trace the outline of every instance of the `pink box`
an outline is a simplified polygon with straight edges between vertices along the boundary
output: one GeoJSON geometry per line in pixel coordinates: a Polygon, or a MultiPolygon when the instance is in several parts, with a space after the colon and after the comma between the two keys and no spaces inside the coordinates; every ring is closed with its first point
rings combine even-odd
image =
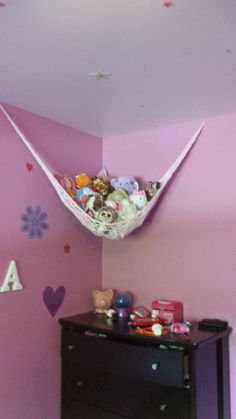
{"type": "Polygon", "coordinates": [[[169,324],[177,322],[183,322],[183,303],[178,301],[162,300],[159,299],[152,302],[152,310],[155,310],[156,312],[155,314],[159,317],[160,321],[164,323],[165,324],[169,324]]]}

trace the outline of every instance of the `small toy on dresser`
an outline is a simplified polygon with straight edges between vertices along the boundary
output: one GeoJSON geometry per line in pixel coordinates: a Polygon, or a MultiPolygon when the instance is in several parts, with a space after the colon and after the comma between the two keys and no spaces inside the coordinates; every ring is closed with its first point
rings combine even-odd
{"type": "Polygon", "coordinates": [[[151,311],[144,306],[142,305],[138,305],[140,306],[135,306],[133,307],[133,311],[134,315],[135,315],[142,318],[145,317],[146,317],[151,315],[151,311]]]}
{"type": "Polygon", "coordinates": [[[181,335],[186,338],[189,336],[192,326],[191,322],[184,321],[183,316],[183,303],[178,301],[166,300],[161,300],[159,299],[152,302],[152,311],[150,311],[144,306],[134,306],[130,318],[129,324],[133,333],[142,334],[150,336],[165,336],[170,334],[181,335]]]}
{"type": "Polygon", "coordinates": [[[183,321],[183,303],[178,301],[167,300],[163,300],[159,299],[158,300],[154,300],[152,303],[152,317],[158,317],[161,323],[168,325],[174,323],[178,322],[182,323],[183,321]]]}
{"type": "Polygon", "coordinates": [[[115,296],[114,301],[114,308],[116,313],[118,317],[123,318],[127,318],[130,316],[131,308],[131,298],[129,294],[127,293],[119,293],[115,296]]]}
{"type": "Polygon", "coordinates": [[[107,314],[108,311],[111,307],[114,294],[114,293],[112,289],[108,289],[106,290],[93,290],[92,296],[93,298],[93,303],[95,308],[95,312],[98,313],[103,314],[107,314]]]}

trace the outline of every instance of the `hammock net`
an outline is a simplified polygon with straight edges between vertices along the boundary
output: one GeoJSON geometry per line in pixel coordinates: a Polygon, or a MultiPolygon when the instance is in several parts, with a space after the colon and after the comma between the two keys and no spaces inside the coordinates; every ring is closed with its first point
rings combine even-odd
{"type": "Polygon", "coordinates": [[[0,104],[0,108],[19,137],[28,149],[38,163],[52,185],[60,199],[68,210],[71,211],[81,224],[97,236],[108,238],[114,240],[126,237],[129,234],[134,230],[143,224],[146,218],[152,209],[156,204],[166,186],[188,154],[199,137],[204,125],[204,121],[199,128],[188,142],[178,157],[162,177],[159,179],[160,187],[157,192],[149,202],[140,210],[138,210],[133,218],[122,221],[107,223],[100,221],[92,217],[84,211],[66,191],[49,168],[35,150],[8,113],[4,107],[0,104]]]}

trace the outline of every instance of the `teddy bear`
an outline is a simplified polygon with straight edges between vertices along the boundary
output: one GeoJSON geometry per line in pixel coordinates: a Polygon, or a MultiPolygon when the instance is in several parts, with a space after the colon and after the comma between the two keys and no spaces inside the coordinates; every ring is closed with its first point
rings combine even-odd
{"type": "Polygon", "coordinates": [[[113,189],[113,188],[110,183],[109,178],[106,176],[96,176],[92,181],[92,189],[96,192],[98,192],[104,199],[113,189]]]}
{"type": "Polygon", "coordinates": [[[130,199],[135,205],[138,210],[140,210],[144,208],[147,203],[147,198],[146,194],[144,190],[139,190],[141,191],[135,191],[130,195],[130,199]]]}
{"type": "Polygon", "coordinates": [[[117,210],[120,202],[124,200],[129,198],[129,196],[127,192],[124,188],[118,188],[113,191],[114,192],[109,193],[106,199],[106,205],[113,208],[117,210]]]}
{"type": "Polygon", "coordinates": [[[123,188],[118,188],[113,191],[113,192],[109,194],[105,202],[108,206],[113,208],[116,210],[118,217],[118,221],[123,221],[134,218],[137,212],[136,206],[135,205],[129,198],[128,192],[123,188]]]}
{"type": "Polygon", "coordinates": [[[111,306],[114,293],[112,289],[109,289],[105,290],[93,290],[92,294],[94,307],[95,307],[95,312],[98,313],[106,313],[109,309],[111,306]]]}

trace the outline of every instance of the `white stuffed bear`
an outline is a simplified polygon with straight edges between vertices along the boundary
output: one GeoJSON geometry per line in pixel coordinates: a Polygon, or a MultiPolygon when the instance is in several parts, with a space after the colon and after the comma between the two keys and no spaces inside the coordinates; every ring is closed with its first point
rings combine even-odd
{"type": "Polygon", "coordinates": [[[115,209],[118,215],[118,221],[123,221],[134,218],[135,214],[136,216],[137,210],[135,204],[128,198],[130,198],[126,190],[122,188],[118,188],[109,194],[105,202],[107,206],[108,206],[115,209]]]}
{"type": "Polygon", "coordinates": [[[129,197],[129,198],[135,205],[138,210],[140,210],[144,208],[147,203],[147,198],[146,194],[144,190],[139,190],[141,191],[134,191],[129,197]]]}

